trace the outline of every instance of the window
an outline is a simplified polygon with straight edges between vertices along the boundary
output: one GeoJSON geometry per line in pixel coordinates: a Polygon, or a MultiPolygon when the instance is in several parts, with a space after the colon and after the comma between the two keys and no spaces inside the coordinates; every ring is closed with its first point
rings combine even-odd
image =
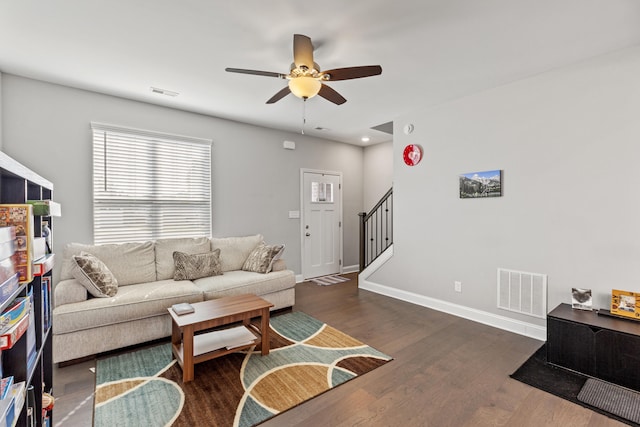
{"type": "Polygon", "coordinates": [[[333,187],[332,183],[312,182],[311,185],[311,202],[314,203],[326,202],[327,203],[333,203],[333,187]]]}
{"type": "Polygon", "coordinates": [[[153,240],[161,238],[211,236],[211,140],[163,134],[92,123],[93,138],[94,240],[95,244],[153,240]]]}

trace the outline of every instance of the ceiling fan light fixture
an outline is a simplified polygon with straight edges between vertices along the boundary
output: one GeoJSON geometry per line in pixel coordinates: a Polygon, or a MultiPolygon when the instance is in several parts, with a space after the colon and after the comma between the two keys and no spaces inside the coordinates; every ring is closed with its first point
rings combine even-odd
{"type": "Polygon", "coordinates": [[[290,79],[288,84],[289,88],[294,95],[300,98],[306,99],[311,98],[317,95],[321,88],[322,84],[320,81],[313,77],[301,76],[290,79]]]}

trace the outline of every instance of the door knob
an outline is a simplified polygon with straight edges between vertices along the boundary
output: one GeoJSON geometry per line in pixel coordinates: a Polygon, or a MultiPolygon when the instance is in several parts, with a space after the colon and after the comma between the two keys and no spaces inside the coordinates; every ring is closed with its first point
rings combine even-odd
{"type": "Polygon", "coordinates": [[[310,235],[310,233],[307,232],[306,235],[308,238],[310,235]]]}

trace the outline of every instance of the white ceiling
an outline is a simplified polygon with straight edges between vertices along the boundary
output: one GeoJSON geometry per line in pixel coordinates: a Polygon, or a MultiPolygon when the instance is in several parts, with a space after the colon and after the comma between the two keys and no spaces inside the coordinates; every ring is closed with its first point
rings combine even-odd
{"type": "Polygon", "coordinates": [[[302,127],[303,101],[291,95],[270,106],[264,102],[287,84],[285,80],[224,72],[225,66],[287,73],[292,59],[293,33],[305,34],[314,41],[316,62],[324,69],[380,64],[384,70],[381,76],[329,83],[349,101],[339,107],[317,96],[306,103],[306,134],[358,145],[363,134],[371,137],[370,144],[391,140],[391,135],[370,129],[416,109],[425,108],[592,57],[640,43],[640,0],[454,0],[280,1],[246,0],[239,2],[211,0],[0,0],[0,71],[66,85],[258,125],[298,132],[302,127]],[[174,98],[151,93],[152,86],[181,93],[174,98]]]}

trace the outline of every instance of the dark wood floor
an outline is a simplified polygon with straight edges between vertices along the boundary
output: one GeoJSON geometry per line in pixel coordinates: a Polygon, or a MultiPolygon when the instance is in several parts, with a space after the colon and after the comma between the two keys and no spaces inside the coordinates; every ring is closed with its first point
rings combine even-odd
{"type": "MultiPolygon", "coordinates": [[[[366,291],[357,289],[356,274],[351,274],[353,280],[341,284],[323,287],[309,282],[298,284],[294,311],[303,311],[393,357],[393,361],[264,423],[264,427],[298,426],[515,426],[612,427],[624,424],[508,378],[542,343],[538,341],[366,291]]],[[[54,392],[56,396],[54,426],[91,426],[94,387],[93,360],[54,370],[54,392]]]]}

